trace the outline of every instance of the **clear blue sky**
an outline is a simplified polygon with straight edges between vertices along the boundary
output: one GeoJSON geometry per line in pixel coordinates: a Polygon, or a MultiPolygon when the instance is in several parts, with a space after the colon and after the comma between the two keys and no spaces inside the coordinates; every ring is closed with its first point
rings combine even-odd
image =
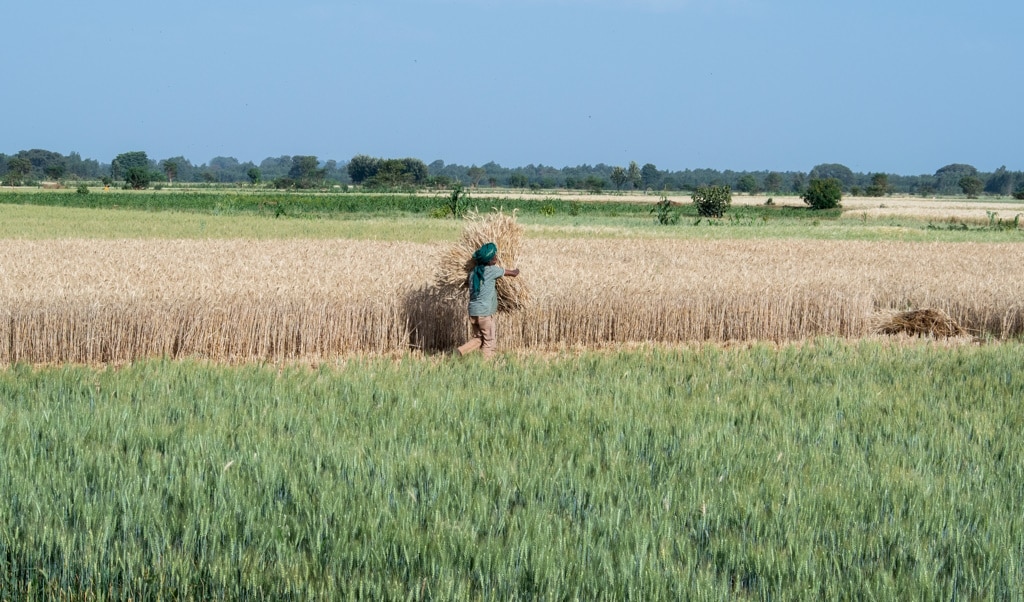
{"type": "Polygon", "coordinates": [[[343,162],[358,154],[480,165],[492,160],[504,166],[653,163],[662,170],[694,169],[808,171],[818,163],[841,163],[861,173],[929,174],[948,163],[969,163],[983,171],[1024,169],[1024,1],[890,0],[337,0],[148,2],[56,0],[48,3],[10,2],[1,15],[5,55],[0,86],[0,153],[39,148],[110,162],[120,152],[142,150],[155,160],[181,155],[198,165],[220,155],[255,162],[283,155],[311,155],[343,162]]]}

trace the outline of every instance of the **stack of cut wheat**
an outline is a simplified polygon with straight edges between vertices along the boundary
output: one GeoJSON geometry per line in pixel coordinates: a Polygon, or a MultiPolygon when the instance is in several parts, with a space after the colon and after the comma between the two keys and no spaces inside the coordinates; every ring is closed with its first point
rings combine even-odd
{"type": "MultiPolygon", "coordinates": [[[[522,243],[523,228],[517,221],[515,213],[506,214],[499,210],[486,214],[471,212],[465,216],[465,226],[459,240],[443,251],[435,280],[437,286],[448,299],[464,299],[468,290],[468,275],[476,265],[472,255],[483,245],[492,242],[498,247],[497,264],[507,270],[518,267],[522,243]]],[[[526,307],[530,299],[528,280],[522,277],[497,279],[498,312],[505,313],[517,311],[526,307]]]]}

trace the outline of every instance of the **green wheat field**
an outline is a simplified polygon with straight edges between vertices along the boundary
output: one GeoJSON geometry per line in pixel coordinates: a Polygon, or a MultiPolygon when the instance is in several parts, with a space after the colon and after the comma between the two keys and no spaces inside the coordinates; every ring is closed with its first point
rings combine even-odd
{"type": "Polygon", "coordinates": [[[0,491],[0,599],[274,599],[553,600],[764,599],[1019,599],[1024,576],[1024,470],[1021,444],[1024,349],[1018,344],[944,346],[822,339],[796,345],[635,349],[617,352],[505,356],[490,365],[476,358],[367,358],[313,367],[146,361],[120,367],[14,366],[0,372],[0,491]]]}

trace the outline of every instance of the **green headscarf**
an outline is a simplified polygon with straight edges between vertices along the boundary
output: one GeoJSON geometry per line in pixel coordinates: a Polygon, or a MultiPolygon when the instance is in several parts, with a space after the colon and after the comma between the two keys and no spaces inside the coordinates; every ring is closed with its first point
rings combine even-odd
{"type": "Polygon", "coordinates": [[[474,253],[473,258],[476,264],[471,276],[471,290],[474,294],[479,291],[480,284],[484,277],[484,270],[492,259],[496,256],[497,248],[493,241],[483,245],[474,253]]]}

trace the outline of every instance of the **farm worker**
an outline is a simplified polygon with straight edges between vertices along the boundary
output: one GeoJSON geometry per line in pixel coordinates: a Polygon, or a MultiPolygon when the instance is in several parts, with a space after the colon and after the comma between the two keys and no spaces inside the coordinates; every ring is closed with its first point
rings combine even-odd
{"type": "Polygon", "coordinates": [[[483,245],[472,255],[476,265],[467,277],[470,293],[468,308],[473,334],[470,340],[458,348],[459,354],[464,355],[480,348],[485,358],[491,358],[494,354],[496,346],[496,331],[494,317],[498,307],[498,300],[495,283],[497,279],[504,276],[515,277],[519,275],[519,269],[507,270],[496,265],[497,259],[497,246],[492,242],[483,245]]]}

